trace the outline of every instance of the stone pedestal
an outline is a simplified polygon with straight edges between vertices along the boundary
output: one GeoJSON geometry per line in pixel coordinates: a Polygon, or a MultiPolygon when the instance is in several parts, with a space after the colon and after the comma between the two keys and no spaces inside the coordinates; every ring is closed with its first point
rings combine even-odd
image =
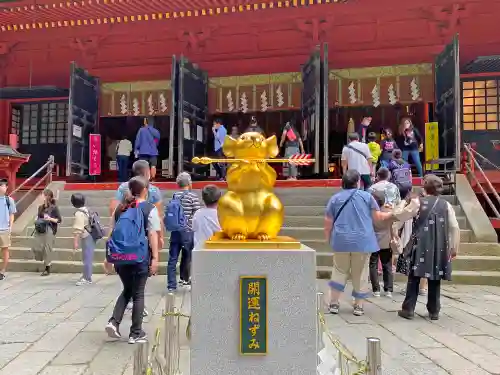
{"type": "Polygon", "coordinates": [[[253,250],[249,249],[238,250],[232,249],[202,249],[193,251],[192,272],[192,297],[191,308],[192,336],[190,345],[191,349],[191,375],[310,375],[316,373],[317,358],[316,345],[316,272],[315,251],[305,245],[296,250],[264,249],[253,250]],[[267,276],[267,354],[244,356],[240,352],[240,276],[267,276]]]}

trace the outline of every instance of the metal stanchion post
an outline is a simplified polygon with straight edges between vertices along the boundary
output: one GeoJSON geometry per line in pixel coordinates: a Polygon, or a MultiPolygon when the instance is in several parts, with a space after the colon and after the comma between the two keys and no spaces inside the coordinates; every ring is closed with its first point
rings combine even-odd
{"type": "Polygon", "coordinates": [[[139,343],[134,353],[133,371],[133,375],[145,375],[148,363],[149,343],[139,343]]]}
{"type": "Polygon", "coordinates": [[[367,338],[367,351],[368,375],[382,375],[381,354],[381,346],[380,339],[371,337],[367,338]]]}
{"type": "MultiPolygon", "coordinates": [[[[317,308],[316,324],[317,340],[317,353],[318,353],[323,349],[322,330],[323,332],[322,325],[320,319],[320,315],[322,307],[323,301],[323,293],[319,292],[318,291],[316,300],[317,308]]],[[[318,365],[320,364],[320,360],[318,356],[317,362],[318,360],[318,365]]]]}
{"type": "MultiPolygon", "coordinates": [[[[165,316],[164,339],[164,357],[166,362],[165,375],[173,375],[175,368],[174,354],[175,334],[175,316],[165,316]]],[[[166,296],[165,309],[165,313],[171,313],[175,312],[175,295],[172,293],[168,293],[166,296]]]]}

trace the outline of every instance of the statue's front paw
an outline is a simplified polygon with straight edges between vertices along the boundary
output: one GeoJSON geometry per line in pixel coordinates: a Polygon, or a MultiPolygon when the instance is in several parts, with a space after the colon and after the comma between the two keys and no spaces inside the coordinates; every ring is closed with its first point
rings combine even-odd
{"type": "Polygon", "coordinates": [[[268,234],[264,233],[260,233],[257,235],[257,239],[261,241],[266,241],[270,240],[270,236],[268,234]]]}
{"type": "Polygon", "coordinates": [[[238,234],[234,234],[231,238],[231,240],[240,241],[246,240],[246,235],[239,233],[238,234]]]}

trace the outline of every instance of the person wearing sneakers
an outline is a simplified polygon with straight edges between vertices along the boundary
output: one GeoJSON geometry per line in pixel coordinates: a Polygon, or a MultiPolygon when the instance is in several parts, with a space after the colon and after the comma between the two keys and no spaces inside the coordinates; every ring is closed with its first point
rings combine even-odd
{"type": "Polygon", "coordinates": [[[324,230],[326,239],[334,251],[334,265],[330,282],[330,293],[329,312],[333,314],[339,314],[339,298],[345,287],[349,275],[351,276],[353,287],[352,295],[355,299],[353,314],[359,316],[364,315],[363,304],[364,300],[369,296],[368,285],[368,266],[370,254],[380,250],[376,237],[373,224],[374,221],[390,220],[393,213],[381,212],[377,203],[369,192],[359,190],[361,177],[358,171],[350,169],[342,176],[342,190],[334,195],[329,201],[325,213],[325,221],[324,230]]]}
{"type": "Polygon", "coordinates": [[[173,292],[177,290],[176,268],[179,256],[181,253],[180,276],[180,285],[189,287],[191,285],[190,276],[190,269],[191,255],[194,245],[193,220],[193,216],[200,208],[200,202],[196,193],[192,192],[192,183],[191,176],[186,172],[182,172],[177,177],[176,181],[180,190],[174,193],[172,199],[167,205],[164,220],[166,229],[171,232],[169,250],[169,258],[167,268],[167,288],[169,292],[173,292]]]}
{"type": "Polygon", "coordinates": [[[0,246],[3,257],[3,263],[0,269],[0,281],[5,279],[5,276],[9,259],[9,248],[11,244],[11,231],[14,221],[14,216],[17,212],[15,202],[12,198],[6,195],[8,187],[8,179],[0,179],[0,246]]]}
{"type": "MultiPolygon", "coordinates": [[[[114,198],[111,202],[109,208],[110,216],[113,216],[117,206],[125,201],[129,194],[128,182],[123,182],[117,190],[114,198]]],[[[149,183],[148,188],[147,201],[153,204],[157,209],[158,214],[163,213],[163,203],[160,189],[151,183],[149,183]]],[[[151,171],[149,163],[144,160],[138,160],[132,164],[132,172],[133,176],[140,176],[149,181],[151,177],[151,171]]],[[[164,246],[164,229],[162,224],[159,230],[158,236],[159,243],[158,245],[161,250],[164,246]]],[[[132,310],[132,302],[128,306],[128,310],[132,310]]],[[[149,314],[146,308],[144,312],[145,317],[149,314]]],[[[105,260],[104,266],[107,267],[105,260]]],[[[159,219],[161,223],[161,219],[159,215],[159,219]]]]}
{"type": "Polygon", "coordinates": [[[82,286],[92,284],[93,262],[96,243],[86,228],[89,224],[90,213],[87,207],[85,206],[86,200],[84,195],[80,193],[76,193],[71,196],[71,203],[77,210],[74,215],[73,229],[74,239],[74,251],[82,248],[83,270],[81,278],[77,281],[76,286],[82,286]]]}
{"type": "MultiPolygon", "coordinates": [[[[375,221],[374,224],[375,232],[380,250],[376,252],[371,253],[369,263],[369,273],[373,294],[376,298],[381,296],[379,280],[379,275],[377,267],[380,260],[382,269],[385,296],[392,299],[393,285],[392,258],[392,251],[390,246],[393,224],[389,221],[375,221]]],[[[383,191],[376,190],[371,193],[372,195],[383,212],[392,212],[393,210],[392,206],[386,203],[386,197],[383,191]]]]}
{"type": "Polygon", "coordinates": [[[106,253],[108,268],[112,263],[123,284],[123,290],[116,302],[112,315],[105,329],[110,338],[121,339],[121,334],[119,329],[128,303],[133,300],[132,319],[128,343],[132,344],[146,342],[148,337],[142,328],[145,293],[145,289],[148,277],[157,274],[159,253],[158,244],[158,235],[161,225],[156,207],[147,200],[149,181],[141,177],[134,177],[129,182],[130,196],[121,204],[117,208],[113,216],[113,229],[106,246],[106,253]]]}

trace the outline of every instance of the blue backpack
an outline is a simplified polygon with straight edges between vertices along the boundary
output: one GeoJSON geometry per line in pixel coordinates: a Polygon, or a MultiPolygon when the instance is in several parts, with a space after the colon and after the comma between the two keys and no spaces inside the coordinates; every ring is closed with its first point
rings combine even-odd
{"type": "Polygon", "coordinates": [[[166,207],[165,211],[164,222],[165,227],[169,232],[179,231],[183,230],[187,224],[187,219],[185,215],[184,210],[182,206],[182,199],[186,193],[180,194],[175,194],[166,207]]]}
{"type": "Polygon", "coordinates": [[[139,264],[149,261],[149,243],[147,235],[147,223],[149,215],[154,206],[147,202],[142,202],[137,207],[129,208],[117,217],[115,223],[112,233],[106,244],[106,258],[109,263],[116,265],[128,265],[139,264]]]}

